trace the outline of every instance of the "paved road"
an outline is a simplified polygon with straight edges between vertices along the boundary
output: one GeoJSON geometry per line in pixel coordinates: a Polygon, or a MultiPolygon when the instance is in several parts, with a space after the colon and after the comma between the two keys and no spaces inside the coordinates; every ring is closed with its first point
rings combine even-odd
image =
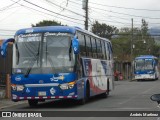
{"type": "MultiPolygon", "coordinates": [[[[127,81],[116,81],[115,84],[115,90],[110,93],[109,97],[105,99],[99,98],[92,98],[87,104],[83,105],[76,105],[75,102],[71,101],[48,101],[44,103],[40,103],[37,108],[30,108],[27,103],[12,107],[3,109],[3,111],[7,110],[8,111],[12,110],[25,111],[42,111],[40,110],[49,111],[96,111],[156,111],[158,110],[157,103],[150,100],[150,96],[153,94],[158,93],[160,93],[160,80],[156,80],[158,81],[138,81],[140,82],[134,81],[131,82],[127,81]]],[[[110,120],[115,120],[118,118],[107,118],[110,120]]],[[[119,119],[126,120],[131,119],[129,118],[121,118],[119,119]]],[[[132,118],[132,120],[135,120],[140,119],[142,118],[132,118]]],[[[147,120],[152,120],[152,118],[147,118],[144,119],[147,120]]],[[[98,119],[96,118],[89,118],[92,119],[98,119]]],[[[157,119],[155,118],[153,118],[153,119],[157,119]]],[[[56,118],[59,119],[61,118],[56,118]]]]}

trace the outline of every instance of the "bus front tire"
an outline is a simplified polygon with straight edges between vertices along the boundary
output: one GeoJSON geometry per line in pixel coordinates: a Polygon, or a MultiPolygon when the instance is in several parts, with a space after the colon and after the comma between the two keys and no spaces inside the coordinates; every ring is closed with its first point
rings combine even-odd
{"type": "Polygon", "coordinates": [[[88,82],[87,85],[85,93],[85,97],[79,100],[78,99],[78,104],[81,105],[83,105],[89,100],[90,96],[90,87],[88,82]]]}
{"type": "Polygon", "coordinates": [[[38,102],[38,100],[28,100],[28,103],[30,107],[34,107],[37,106],[38,102]]]}
{"type": "Polygon", "coordinates": [[[107,98],[109,94],[109,91],[105,91],[107,92],[101,94],[100,97],[103,98],[107,98]]]}

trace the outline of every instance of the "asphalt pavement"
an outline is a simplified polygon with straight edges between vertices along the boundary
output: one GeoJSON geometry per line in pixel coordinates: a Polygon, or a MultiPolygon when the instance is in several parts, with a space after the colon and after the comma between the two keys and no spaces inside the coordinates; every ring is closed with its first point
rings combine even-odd
{"type": "Polygon", "coordinates": [[[14,102],[10,99],[5,99],[1,98],[0,101],[0,110],[5,108],[10,107],[17,105],[23,104],[27,102],[28,101],[24,101],[14,102]]]}

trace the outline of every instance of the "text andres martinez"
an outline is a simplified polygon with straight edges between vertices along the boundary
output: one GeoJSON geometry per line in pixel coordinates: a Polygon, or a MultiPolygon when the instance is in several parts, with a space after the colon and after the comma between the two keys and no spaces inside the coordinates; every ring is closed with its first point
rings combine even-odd
{"type": "Polygon", "coordinates": [[[133,117],[158,117],[158,114],[154,113],[130,113],[130,116],[133,117]]]}

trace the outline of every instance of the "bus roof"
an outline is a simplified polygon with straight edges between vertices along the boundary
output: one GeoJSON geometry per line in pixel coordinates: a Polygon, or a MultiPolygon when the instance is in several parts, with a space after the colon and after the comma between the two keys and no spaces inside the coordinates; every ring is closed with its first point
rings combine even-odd
{"type": "Polygon", "coordinates": [[[142,59],[149,58],[153,59],[154,58],[158,58],[152,55],[141,55],[141,56],[134,58],[137,59],[142,59]]]}
{"type": "Polygon", "coordinates": [[[90,35],[94,36],[94,37],[109,41],[110,42],[108,39],[100,37],[86,30],[84,30],[78,27],[61,26],[45,26],[41,27],[34,27],[21,29],[16,32],[15,35],[17,35],[29,33],[36,33],[51,32],[55,32],[59,33],[57,32],[68,33],[75,34],[77,30],[90,35]]]}

